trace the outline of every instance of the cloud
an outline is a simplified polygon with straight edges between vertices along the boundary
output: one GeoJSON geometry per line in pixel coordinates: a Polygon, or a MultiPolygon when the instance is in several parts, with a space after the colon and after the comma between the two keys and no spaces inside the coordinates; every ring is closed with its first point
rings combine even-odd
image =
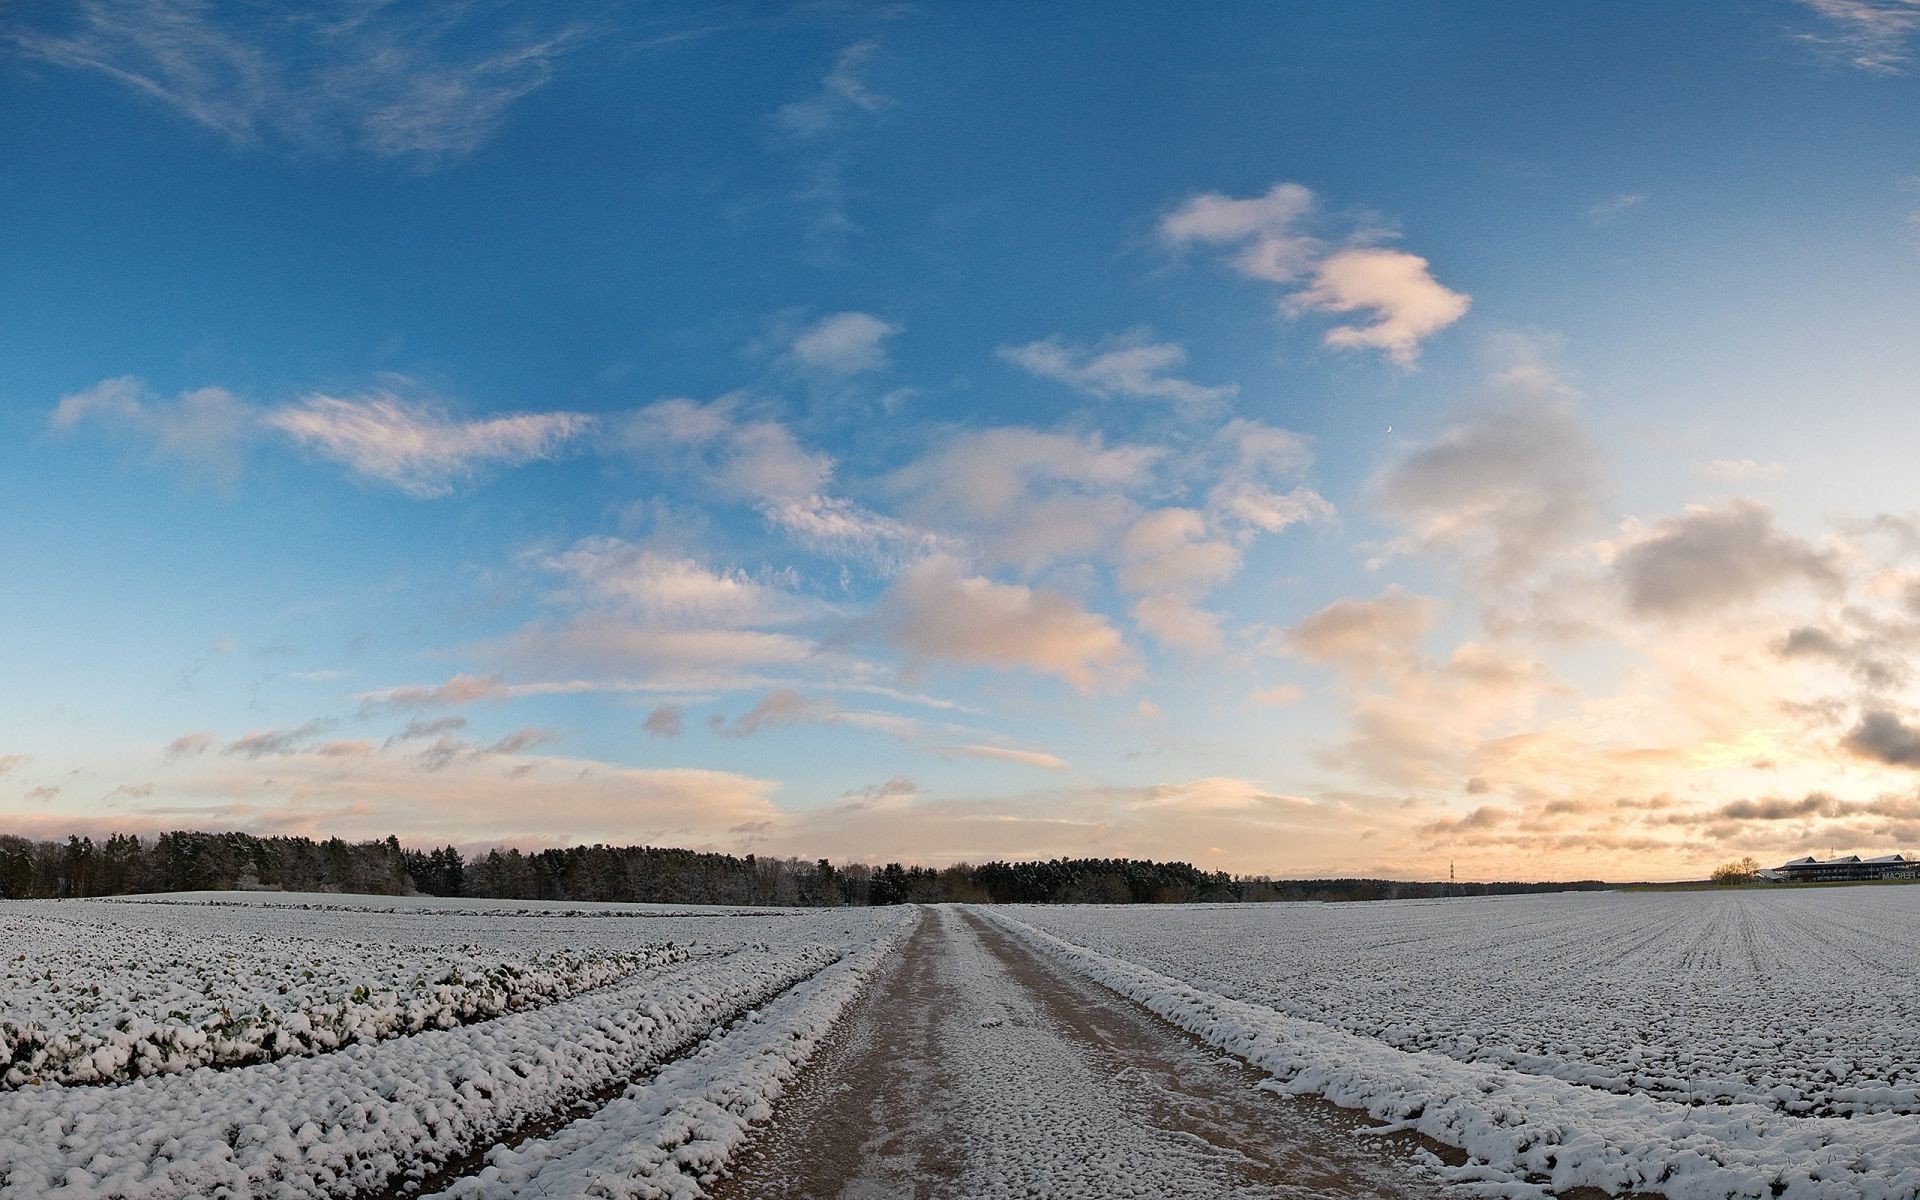
{"type": "Polygon", "coordinates": [[[830,456],[804,448],[786,425],[774,420],[746,415],[737,397],[724,397],[706,404],[683,398],[661,401],[630,415],[619,425],[618,439],[632,457],[651,464],[665,462],[690,470],[725,497],[754,505],[770,522],[815,551],[887,562],[915,550],[933,549],[938,541],[925,531],[826,493],[835,467],[830,456]]]}
{"type": "Polygon", "coordinates": [[[1059,334],[1021,346],[1000,346],[997,353],[1001,358],[1041,378],[1052,380],[1100,398],[1119,397],[1170,401],[1196,407],[1234,397],[1239,391],[1237,384],[1201,385],[1174,374],[1186,364],[1187,350],[1179,343],[1152,342],[1143,330],[1108,339],[1092,347],[1070,343],[1059,334]]]}
{"type": "Polygon", "coordinates": [[[1802,4],[1829,22],[1829,33],[1801,35],[1804,40],[1832,47],[1859,69],[1882,74],[1902,74],[1912,56],[1911,43],[1920,28],[1920,0],[1799,0],[1802,4]]]}
{"type": "Polygon", "coordinates": [[[1215,433],[1210,449],[1216,460],[1209,468],[1215,481],[1205,496],[1209,520],[1228,528],[1245,532],[1279,533],[1296,524],[1335,521],[1335,507],[1313,490],[1297,482],[1314,458],[1308,442],[1300,434],[1252,420],[1236,417],[1215,433]]]}
{"type": "Polygon", "coordinates": [[[1335,326],[1323,335],[1324,344],[1335,348],[1378,348],[1402,368],[1415,365],[1422,340],[1460,319],[1470,307],[1471,297],[1442,286],[1432,276],[1427,259],[1404,251],[1375,247],[1359,247],[1339,251],[1318,262],[1310,286],[1284,299],[1282,308],[1290,317],[1317,310],[1336,314],[1363,313],[1373,317],[1371,324],[1335,326]]]}
{"type": "Polygon", "coordinates": [[[1329,347],[1379,349],[1401,367],[1413,367],[1424,339],[1459,320],[1472,304],[1468,295],[1445,288],[1433,276],[1427,259],[1408,252],[1364,243],[1379,233],[1365,230],[1344,247],[1331,248],[1301,228],[1317,207],[1313,192],[1298,184],[1282,182],[1259,197],[1238,199],[1212,192],[1191,197],[1159,221],[1162,244],[1175,249],[1197,244],[1236,248],[1228,264],[1242,276],[1297,287],[1282,299],[1281,311],[1291,318],[1312,312],[1370,315],[1369,324],[1336,326],[1322,337],[1329,347]]]}
{"type": "Polygon", "coordinates": [[[390,747],[401,742],[439,736],[465,729],[469,723],[466,717],[457,714],[438,718],[414,718],[400,731],[387,739],[386,745],[390,747]]]}
{"type": "Polygon", "coordinates": [[[882,783],[851,790],[843,794],[842,802],[834,807],[842,811],[856,811],[875,808],[897,806],[910,801],[920,794],[921,789],[915,781],[903,775],[895,775],[882,783]]]}
{"type": "Polygon", "coordinates": [[[1055,771],[1068,770],[1070,765],[1062,758],[1042,751],[981,744],[944,744],[925,747],[931,752],[942,755],[968,757],[1035,767],[1055,771]]]}
{"type": "Polygon", "coordinates": [[[218,741],[218,735],[211,731],[198,731],[184,734],[172,740],[165,751],[169,758],[175,758],[195,756],[203,753],[218,741]]]}
{"type": "Polygon", "coordinates": [[[590,759],[536,754],[505,757],[461,744],[436,766],[415,753],[381,752],[350,760],[298,754],[274,761],[271,779],[263,780],[257,768],[229,759],[208,759],[161,780],[146,800],[129,809],[130,819],[152,813],[154,829],[190,827],[359,838],[395,835],[414,843],[508,843],[536,848],[569,843],[660,844],[712,849],[734,844],[733,827],[783,821],[786,815],[772,803],[776,782],[722,770],[636,768],[590,759]]]}
{"type": "Polygon", "coordinates": [[[1220,614],[1200,608],[1188,597],[1175,593],[1163,593],[1146,597],[1136,602],[1131,611],[1134,622],[1158,642],[1188,655],[1202,657],[1220,653],[1224,645],[1220,614]]]}
{"type": "Polygon", "coordinates": [[[901,332],[901,327],[864,312],[842,312],[823,317],[804,329],[792,340],[785,361],[802,374],[841,378],[883,370],[890,364],[884,345],[887,339],[901,332]]]}
{"type": "Polygon", "coordinates": [[[1838,816],[1844,812],[1844,807],[1831,796],[1824,793],[1812,793],[1798,800],[1779,798],[1746,799],[1730,802],[1716,811],[1720,818],[1732,820],[1776,821],[1838,816]]]}
{"type": "Polygon", "coordinates": [[[803,171],[804,182],[796,198],[811,212],[807,231],[819,246],[830,251],[858,229],[849,211],[850,189],[847,179],[850,157],[847,135],[893,106],[895,101],[871,88],[864,77],[880,49],[879,39],[867,38],[844,47],[814,92],[780,107],[773,115],[775,128],[803,171]]]}
{"type": "Polygon", "coordinates": [[[1615,558],[1614,569],[1623,588],[1629,610],[1638,616],[1681,617],[1751,600],[1773,587],[1799,580],[1827,590],[1839,585],[1841,576],[1833,556],[1775,528],[1771,510],[1757,501],[1739,498],[1720,510],[1690,505],[1681,516],[1666,518],[1634,536],[1615,558]]]}
{"type": "Polygon", "coordinates": [[[935,554],[915,564],[902,574],[882,602],[884,627],[893,644],[912,657],[1007,669],[1022,668],[1058,676],[1082,691],[1130,682],[1139,673],[1136,658],[1119,633],[1104,617],[1086,610],[1075,600],[1060,593],[968,575],[956,558],[935,554]]]}
{"type": "Polygon", "coordinates": [[[553,744],[563,740],[563,735],[554,730],[537,727],[524,727],[507,734],[485,748],[485,753],[500,755],[515,755],[536,747],[553,744]]]}
{"type": "Polygon", "coordinates": [[[867,39],[842,48],[814,94],[781,107],[775,114],[777,122],[792,135],[803,138],[819,138],[831,134],[852,114],[876,114],[893,105],[893,100],[873,90],[861,76],[880,47],[879,39],[867,39]]]}
{"type": "Polygon", "coordinates": [[[1019,426],[954,433],[882,481],[917,526],[969,539],[987,560],[1031,573],[1057,561],[1094,555],[1115,541],[1140,508],[1126,493],[1144,486],[1166,451],[1157,447],[1107,444],[1099,434],[1044,432],[1019,426]]]}
{"type": "Polygon", "coordinates": [[[461,5],[428,11],[343,0],[292,10],[241,14],[186,0],[82,0],[59,28],[17,28],[10,39],[26,54],[60,66],[99,73],[241,146],[278,145],[302,153],[334,154],[346,149],[427,166],[474,151],[489,139],[513,103],[548,83],[562,57],[581,41],[582,28],[527,20],[487,24],[469,15],[492,10],[461,5]]]}
{"type": "Polygon", "coordinates": [[[1894,712],[1878,709],[1870,709],[1863,712],[1858,722],[1844,737],[1842,746],[1856,756],[1892,766],[1920,767],[1920,730],[1906,724],[1894,712]]]}
{"type": "Polygon", "coordinates": [[[333,722],[325,719],[314,719],[292,728],[262,731],[251,731],[230,743],[220,752],[226,756],[239,756],[251,759],[289,755],[305,750],[314,737],[332,726],[333,722]]]}
{"type": "Polygon", "coordinates": [[[741,571],[718,571],[690,558],[663,553],[611,537],[585,537],[564,551],[536,560],[541,567],[564,578],[568,584],[556,597],[565,601],[617,610],[656,624],[734,626],[789,624],[828,615],[832,607],[741,571]]]}
{"type": "Polygon", "coordinates": [[[1598,450],[1568,403],[1554,400],[1520,399],[1497,403],[1445,431],[1438,439],[1413,449],[1376,480],[1373,489],[1383,511],[1410,531],[1398,548],[1459,550],[1481,561],[1483,573],[1495,584],[1510,584],[1598,523],[1602,482],[1598,450]]]}
{"type": "MultiPolygon", "coordinates": [[[[511,693],[498,676],[481,676],[461,673],[437,685],[410,685],[363,693],[355,697],[360,702],[362,714],[386,710],[412,710],[463,706],[484,699],[504,699],[511,693]]],[[[423,725],[410,724],[406,736],[416,736],[457,727],[440,722],[423,725]]]]}
{"type": "Polygon", "coordinates": [[[683,709],[675,705],[660,705],[651,710],[643,721],[642,729],[653,736],[671,739],[681,736],[685,727],[685,714],[683,709]]]}
{"type": "Polygon", "coordinates": [[[23,766],[31,760],[31,756],[23,754],[0,755],[0,778],[3,778],[15,770],[23,766]]]}
{"type": "Polygon", "coordinates": [[[88,424],[149,444],[155,459],[182,465],[231,486],[240,478],[249,444],[259,435],[258,411],[223,388],[211,387],[185,391],[169,402],[157,395],[135,376],[122,376],[101,381],[92,387],[60,397],[49,419],[54,431],[66,433],[88,424]]]}
{"type": "Polygon", "coordinates": [[[1308,661],[1333,666],[1354,677],[1397,672],[1414,657],[1419,642],[1435,627],[1442,605],[1438,599],[1411,593],[1397,585],[1390,585],[1372,600],[1340,599],[1318,610],[1287,631],[1284,643],[1290,652],[1308,661]]]}
{"type": "Polygon", "coordinates": [[[1120,567],[1117,576],[1118,587],[1127,592],[1164,592],[1198,595],[1231,578],[1241,566],[1241,554],[1233,544],[1210,537],[1205,516],[1194,509],[1168,506],[1146,512],[1128,529],[1119,546],[1120,567]]]}
{"type": "Polygon", "coordinates": [[[1785,473],[1785,467],[1778,462],[1741,459],[1721,458],[1694,463],[1694,471],[1702,477],[1717,483],[1730,484],[1753,480],[1768,480],[1777,478],[1785,473]]]}
{"type": "Polygon", "coordinates": [[[1306,274],[1322,247],[1317,240],[1299,231],[1298,227],[1313,211],[1317,202],[1312,192],[1300,184],[1280,182],[1258,197],[1237,199],[1218,193],[1195,194],[1161,219],[1158,230],[1163,243],[1176,249],[1193,243],[1240,247],[1232,262],[1234,269],[1245,276],[1281,283],[1293,282],[1306,274]]]}
{"type": "Polygon", "coordinates": [[[1269,707],[1288,707],[1302,699],[1304,695],[1303,689],[1297,684],[1285,684],[1253,692],[1249,698],[1254,703],[1269,707]]]}
{"type": "Polygon", "coordinates": [[[1648,197],[1645,193],[1618,193],[1593,202],[1584,212],[1588,220],[1596,224],[1604,224],[1640,207],[1647,201],[1648,197]]]}
{"type": "Polygon", "coordinates": [[[832,723],[837,715],[837,708],[831,700],[803,697],[791,689],[780,689],[766,695],[748,711],[736,719],[728,731],[732,736],[747,737],[765,730],[804,724],[832,723]]]}
{"type": "Polygon", "coordinates": [[[408,401],[389,391],[376,391],[360,397],[344,398],[315,394],[299,405],[270,412],[266,422],[300,445],[365,477],[394,485],[411,496],[429,498],[447,495],[459,484],[475,479],[488,467],[520,465],[554,458],[593,427],[593,417],[571,412],[527,413],[475,419],[456,418],[436,404],[408,401]]]}

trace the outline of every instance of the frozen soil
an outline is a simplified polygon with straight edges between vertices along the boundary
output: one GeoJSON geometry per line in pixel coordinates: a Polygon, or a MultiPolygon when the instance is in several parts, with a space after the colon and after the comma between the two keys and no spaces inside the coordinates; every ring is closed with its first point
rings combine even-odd
{"type": "Polygon", "coordinates": [[[1437,1145],[1405,1134],[1373,1136],[1366,1117],[1320,1100],[1276,1095],[1255,1088],[1265,1075],[1219,1053],[1088,979],[1068,972],[970,913],[930,909],[918,930],[847,1015],[836,1033],[711,1194],[733,1200],[762,1197],[1288,1197],[1438,1197],[1450,1192],[1412,1157],[1437,1145]]]}

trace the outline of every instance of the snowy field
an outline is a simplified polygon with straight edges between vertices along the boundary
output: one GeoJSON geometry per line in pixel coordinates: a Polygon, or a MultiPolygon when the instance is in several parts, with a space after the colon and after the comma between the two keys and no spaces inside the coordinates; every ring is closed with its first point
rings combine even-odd
{"type": "Polygon", "coordinates": [[[912,919],[910,910],[754,910],[626,905],[536,905],[237,893],[133,900],[0,903],[0,1130],[0,1197],[368,1196],[444,1183],[469,1196],[523,1191],[535,1177],[591,1178],[602,1195],[648,1195],[718,1164],[912,919]]]}
{"type": "Polygon", "coordinates": [[[1920,887],[1725,892],[1577,893],[1507,898],[1324,905],[1009,908],[988,913],[1056,957],[1274,1075],[1276,1090],[1321,1094],[1466,1150],[1495,1170],[1565,1188],[1583,1184],[1685,1197],[1920,1197],[1920,887]]]}

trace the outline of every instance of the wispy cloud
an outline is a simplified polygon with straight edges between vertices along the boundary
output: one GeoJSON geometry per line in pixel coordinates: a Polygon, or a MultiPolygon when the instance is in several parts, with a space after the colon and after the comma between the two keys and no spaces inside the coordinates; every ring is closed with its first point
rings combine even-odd
{"type": "Polygon", "coordinates": [[[459,418],[432,401],[408,400],[388,390],[347,398],[315,394],[298,405],[271,412],[266,423],[318,455],[344,465],[358,475],[393,485],[407,493],[422,498],[444,496],[490,467],[515,466],[556,457],[595,425],[590,415],[570,412],[525,413],[479,418],[459,418]]]}
{"type": "Polygon", "coordinates": [[[549,82],[563,57],[582,42],[585,27],[555,19],[499,21],[492,6],[464,3],[419,7],[349,0],[293,7],[237,10],[195,0],[82,0],[56,25],[17,27],[10,39],[20,52],[64,67],[97,72],[157,101],[240,146],[280,146],[301,153],[359,152],[429,166],[471,152],[487,142],[514,103],[549,82]]]}
{"type": "Polygon", "coordinates": [[[1239,390],[1236,384],[1202,385],[1175,374],[1185,365],[1188,350],[1178,343],[1152,341],[1148,332],[1136,330],[1091,346],[1077,345],[1058,335],[1019,346],[1003,346],[997,350],[998,356],[1038,377],[1052,380],[1095,396],[1166,400],[1190,406],[1231,399],[1239,390]]]}
{"type": "Polygon", "coordinates": [[[1718,458],[1694,463],[1694,470],[1699,476],[1714,482],[1728,484],[1749,481],[1778,479],[1787,470],[1782,463],[1744,458],[1718,458]]]}
{"type": "Polygon", "coordinates": [[[1884,74],[1902,74],[1913,57],[1912,43],[1920,28],[1920,0],[1800,0],[1803,4],[1828,22],[1826,33],[1800,35],[1805,40],[1835,49],[1858,69],[1884,74]]]}
{"type": "Polygon", "coordinates": [[[1645,193],[1618,193],[1593,202],[1585,209],[1585,215],[1589,221],[1598,224],[1604,224],[1640,207],[1649,199],[1645,193]]]}
{"type": "Polygon", "coordinates": [[[849,211],[850,191],[847,179],[850,157],[847,137],[854,129],[892,107],[895,102],[872,87],[865,78],[881,45],[876,37],[849,44],[837,54],[831,68],[812,92],[777,109],[772,118],[780,138],[802,167],[805,180],[798,197],[811,213],[810,233],[823,248],[832,250],[858,229],[849,211]]]}
{"type": "Polygon", "coordinates": [[[87,424],[150,446],[154,459],[176,463],[229,485],[240,479],[249,445],[259,433],[257,410],[224,388],[210,387],[183,392],[171,400],[161,397],[136,376],[120,376],[60,398],[48,420],[54,431],[67,434],[87,424]]]}
{"type": "Polygon", "coordinates": [[[1070,764],[1059,756],[1042,751],[981,744],[950,744],[927,747],[933,752],[944,755],[967,757],[1034,767],[1054,771],[1063,771],[1069,769],[1070,764]]]}
{"type": "Polygon", "coordinates": [[[219,387],[196,388],[168,401],[135,376],[116,377],[60,398],[48,418],[51,429],[64,435],[87,425],[150,447],[155,459],[180,464],[229,484],[239,480],[248,452],[265,437],[282,437],[363,477],[389,484],[421,499],[443,496],[492,469],[558,457],[597,425],[592,416],[570,412],[525,413],[465,419],[400,375],[387,375],[383,386],[347,398],[314,393],[296,404],[273,408],[254,405],[219,387]]]}

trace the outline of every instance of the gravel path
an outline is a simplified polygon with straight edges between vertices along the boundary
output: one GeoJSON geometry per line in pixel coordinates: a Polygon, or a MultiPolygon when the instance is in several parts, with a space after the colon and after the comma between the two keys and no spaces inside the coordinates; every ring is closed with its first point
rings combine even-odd
{"type": "Polygon", "coordinates": [[[1366,1119],[1323,1102],[1277,1096],[1254,1089],[1261,1074],[1228,1060],[1098,985],[1067,973],[978,919],[953,908],[936,908],[846,1019],[832,1042],[778,1106],[766,1133],[744,1151],[713,1194],[733,1200],[763,1197],[1090,1197],[1389,1197],[1409,1200],[1442,1194],[1440,1186],[1408,1160],[1410,1140],[1365,1136],[1366,1119]]]}

